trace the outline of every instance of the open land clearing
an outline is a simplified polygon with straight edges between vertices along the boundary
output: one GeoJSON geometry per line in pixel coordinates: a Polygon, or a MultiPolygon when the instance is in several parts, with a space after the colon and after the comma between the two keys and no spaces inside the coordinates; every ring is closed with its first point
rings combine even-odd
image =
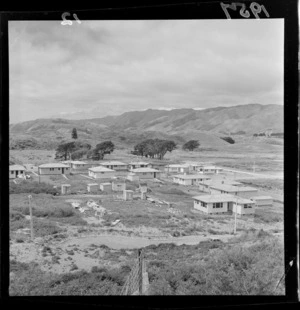
{"type": "MultiPolygon", "coordinates": [[[[54,196],[50,193],[31,193],[32,201],[35,237],[34,243],[30,239],[30,231],[28,191],[24,190],[25,183],[35,185],[39,180],[38,176],[31,174],[31,179],[24,181],[17,185],[12,184],[10,192],[10,239],[11,277],[10,294],[15,295],[74,295],[120,294],[121,289],[133,265],[137,248],[144,248],[150,285],[150,294],[271,294],[283,272],[283,198],[282,159],[281,148],[271,152],[262,152],[256,147],[246,153],[234,151],[217,151],[185,152],[178,150],[166,155],[164,160],[150,160],[159,166],[185,161],[213,162],[217,165],[236,172],[225,171],[213,178],[223,180],[235,180],[258,189],[258,195],[270,195],[274,198],[273,207],[257,207],[254,215],[237,217],[237,235],[233,235],[234,215],[228,214],[206,215],[193,208],[193,196],[200,194],[197,186],[184,186],[173,183],[171,177],[164,173],[160,179],[163,183],[147,180],[148,191],[147,195],[157,201],[167,201],[170,205],[140,199],[139,182],[126,180],[126,188],[134,191],[134,199],[130,201],[123,201],[121,192],[106,193],[99,190],[94,193],[87,193],[87,184],[92,183],[100,184],[106,180],[89,180],[86,174],[70,174],[67,180],[61,176],[42,176],[39,181],[48,184],[49,189],[56,185],[59,191],[61,184],[71,184],[71,192],[67,195],[54,196]],[[94,210],[87,207],[87,203],[92,200],[105,209],[105,213],[100,216],[95,214],[94,210]],[[72,206],[72,201],[87,209],[83,212],[72,206]],[[252,161],[246,159],[255,158],[255,174],[252,161]],[[258,274],[268,274],[262,279],[258,279],[258,274]]],[[[35,164],[53,161],[54,151],[26,151],[11,151],[11,155],[23,162],[35,164]]],[[[124,150],[117,150],[104,159],[111,160],[120,160],[128,162],[137,158],[124,150]]],[[[283,281],[274,294],[285,294],[283,281]]]]}

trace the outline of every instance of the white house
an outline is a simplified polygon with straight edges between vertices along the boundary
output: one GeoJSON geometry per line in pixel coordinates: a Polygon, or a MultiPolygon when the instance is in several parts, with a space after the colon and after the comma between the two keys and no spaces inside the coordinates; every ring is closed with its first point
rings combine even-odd
{"type": "Polygon", "coordinates": [[[132,172],[133,173],[138,176],[139,176],[140,179],[147,179],[158,178],[160,175],[160,171],[156,169],[150,168],[136,168],[138,169],[133,169],[132,172]]]}
{"type": "Polygon", "coordinates": [[[26,175],[25,174],[25,170],[26,170],[23,166],[19,165],[10,165],[9,168],[9,179],[19,178],[17,177],[22,176],[26,175]]]}
{"type": "Polygon", "coordinates": [[[70,168],[68,165],[60,163],[46,163],[48,164],[43,164],[39,166],[38,167],[38,173],[41,175],[53,175],[66,174],[70,174],[70,168]]]}
{"type": "Polygon", "coordinates": [[[183,185],[197,185],[199,181],[200,182],[204,182],[202,181],[211,179],[210,177],[203,174],[199,174],[193,175],[184,174],[182,175],[177,175],[173,176],[173,182],[176,183],[183,185]]]}
{"type": "Polygon", "coordinates": [[[214,213],[226,213],[231,209],[232,209],[233,202],[235,198],[234,196],[230,195],[223,194],[223,195],[218,194],[220,195],[215,194],[217,195],[207,195],[197,196],[193,197],[194,201],[194,208],[201,211],[209,214],[214,213]]]}
{"type": "Polygon", "coordinates": [[[108,162],[104,162],[98,163],[102,166],[116,171],[127,171],[128,169],[128,164],[122,162],[116,161],[106,161],[108,162]]]}
{"type": "Polygon", "coordinates": [[[115,172],[117,171],[101,166],[97,166],[99,167],[93,167],[88,169],[88,175],[93,178],[95,179],[104,178],[111,178],[115,176],[115,172]]]}
{"type": "Polygon", "coordinates": [[[241,197],[248,198],[249,198],[256,195],[258,191],[256,188],[244,186],[239,186],[223,184],[219,184],[217,185],[212,185],[210,186],[210,190],[211,194],[228,194],[237,195],[241,197]]]}
{"type": "Polygon", "coordinates": [[[150,163],[146,162],[132,162],[128,164],[128,166],[130,171],[134,169],[141,168],[150,168],[153,166],[150,163]]]}
{"type": "Polygon", "coordinates": [[[235,212],[239,215],[243,215],[254,214],[255,212],[255,202],[249,199],[242,198],[238,197],[237,196],[234,202],[233,201],[232,212],[235,213],[235,212]]]}
{"type": "Polygon", "coordinates": [[[164,172],[173,173],[184,173],[189,172],[189,165],[187,164],[169,164],[171,165],[166,165],[164,170],[166,171],[164,172]]]}
{"type": "Polygon", "coordinates": [[[206,180],[200,181],[198,183],[200,191],[209,193],[211,192],[210,187],[216,185],[216,186],[224,184],[234,186],[240,186],[243,184],[241,183],[236,181],[226,180],[222,181],[222,180],[219,181],[215,180],[210,179],[206,180]]]}
{"type": "Polygon", "coordinates": [[[198,173],[212,174],[216,174],[221,173],[219,172],[223,169],[215,166],[209,165],[201,165],[196,167],[196,171],[200,172],[198,173]]]}
{"type": "Polygon", "coordinates": [[[273,204],[273,198],[270,196],[254,196],[249,198],[254,201],[257,207],[258,206],[272,206],[273,204]]]}
{"type": "Polygon", "coordinates": [[[73,169],[84,169],[89,167],[89,164],[83,161],[66,161],[62,162],[62,163],[66,164],[73,169]]]}

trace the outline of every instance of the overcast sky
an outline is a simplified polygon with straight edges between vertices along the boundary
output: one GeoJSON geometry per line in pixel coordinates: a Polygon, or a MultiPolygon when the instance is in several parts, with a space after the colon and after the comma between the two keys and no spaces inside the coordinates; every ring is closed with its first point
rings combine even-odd
{"type": "Polygon", "coordinates": [[[62,26],[60,21],[9,21],[10,112],[11,123],[41,118],[59,117],[66,118],[87,118],[121,114],[130,110],[185,108],[205,108],[253,103],[283,105],[283,20],[268,19],[258,20],[235,20],[116,21],[81,21],[81,25],[74,21],[72,26],[62,26]]]}

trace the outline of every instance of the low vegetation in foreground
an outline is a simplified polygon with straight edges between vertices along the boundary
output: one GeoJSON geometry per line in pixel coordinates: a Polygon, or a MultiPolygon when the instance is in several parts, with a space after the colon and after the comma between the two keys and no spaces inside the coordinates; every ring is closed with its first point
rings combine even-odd
{"type": "MultiPolygon", "coordinates": [[[[279,295],[284,294],[284,281],[275,289],[283,273],[283,246],[276,238],[266,234],[257,234],[255,242],[247,246],[236,243],[226,244],[219,241],[205,241],[193,246],[185,245],[177,246],[173,244],[161,244],[157,246],[152,245],[145,248],[145,257],[149,279],[148,295],[279,295]]],[[[100,264],[92,268],[90,272],[79,270],[77,266],[73,266],[74,271],[63,274],[56,274],[43,272],[36,263],[26,264],[11,260],[10,296],[31,295],[119,295],[132,267],[136,251],[114,250],[104,247],[111,259],[122,256],[123,260],[118,268],[102,268],[100,264]]]]}

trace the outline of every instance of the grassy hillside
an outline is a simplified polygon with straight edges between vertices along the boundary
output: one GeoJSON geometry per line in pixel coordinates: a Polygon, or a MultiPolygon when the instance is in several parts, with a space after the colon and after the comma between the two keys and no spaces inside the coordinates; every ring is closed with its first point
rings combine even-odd
{"type": "MultiPolygon", "coordinates": [[[[204,110],[182,109],[175,109],[170,111],[154,110],[127,112],[119,116],[111,116],[103,118],[86,120],[48,119],[41,119],[10,125],[10,149],[53,149],[60,143],[71,139],[71,133],[73,128],[77,129],[79,139],[94,145],[105,140],[112,140],[120,148],[130,147],[143,140],[152,138],[169,139],[181,145],[191,139],[197,139],[203,147],[215,148],[224,146],[226,143],[219,137],[240,132],[244,136],[248,137],[271,128],[275,132],[283,132],[283,107],[276,105],[268,105],[251,104],[242,106],[213,108],[204,110]]],[[[277,138],[274,143],[278,145],[277,138]]]]}

